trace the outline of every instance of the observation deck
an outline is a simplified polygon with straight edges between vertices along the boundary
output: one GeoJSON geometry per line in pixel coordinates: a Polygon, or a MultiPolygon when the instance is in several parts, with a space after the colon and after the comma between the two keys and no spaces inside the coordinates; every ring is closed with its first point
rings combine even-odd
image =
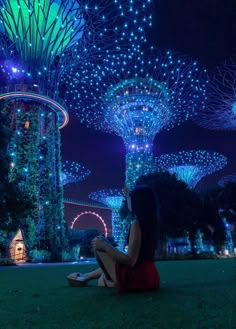
{"type": "Polygon", "coordinates": [[[0,89],[0,100],[14,101],[15,100],[27,100],[37,102],[49,108],[58,116],[59,122],[59,128],[62,129],[68,124],[69,120],[69,116],[67,111],[65,102],[54,93],[47,90],[42,89],[39,85],[35,84],[25,84],[21,84],[9,85],[4,87],[0,89]]]}

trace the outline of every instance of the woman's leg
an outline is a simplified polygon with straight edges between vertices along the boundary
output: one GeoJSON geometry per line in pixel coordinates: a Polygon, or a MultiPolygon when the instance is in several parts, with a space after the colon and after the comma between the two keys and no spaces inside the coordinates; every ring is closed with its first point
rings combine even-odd
{"type": "Polygon", "coordinates": [[[95,270],[90,272],[84,273],[72,273],[67,276],[67,278],[74,279],[80,278],[80,280],[87,281],[89,281],[94,279],[98,279],[102,274],[103,273],[101,268],[99,268],[95,270]]]}
{"type": "Polygon", "coordinates": [[[86,273],[72,273],[66,278],[68,279],[70,283],[78,280],[78,281],[86,283],[87,281],[99,278],[98,283],[99,287],[100,286],[114,287],[116,283],[115,264],[115,262],[106,252],[98,250],[95,250],[94,253],[97,261],[100,267],[97,269],[93,271],[86,273]]]}
{"type": "Polygon", "coordinates": [[[98,263],[100,267],[104,274],[106,280],[111,282],[116,283],[115,263],[115,262],[107,253],[103,251],[95,250],[95,256],[98,263]]]}
{"type": "Polygon", "coordinates": [[[98,286],[107,287],[111,288],[116,286],[116,283],[112,281],[106,279],[105,274],[103,273],[98,280],[98,286]]]}

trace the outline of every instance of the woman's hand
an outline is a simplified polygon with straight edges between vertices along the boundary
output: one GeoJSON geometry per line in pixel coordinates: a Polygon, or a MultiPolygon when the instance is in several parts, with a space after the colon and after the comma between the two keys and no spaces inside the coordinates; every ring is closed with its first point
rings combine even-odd
{"type": "Polygon", "coordinates": [[[99,236],[97,237],[96,238],[92,240],[91,244],[93,249],[96,250],[102,250],[106,251],[107,246],[108,244],[101,238],[99,238],[99,236]]]}

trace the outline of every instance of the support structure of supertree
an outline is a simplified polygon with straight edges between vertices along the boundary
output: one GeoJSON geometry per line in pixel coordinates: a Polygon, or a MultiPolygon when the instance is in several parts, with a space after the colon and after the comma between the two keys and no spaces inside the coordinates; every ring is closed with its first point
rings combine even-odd
{"type": "Polygon", "coordinates": [[[52,253],[53,258],[58,258],[57,251],[59,251],[65,237],[65,226],[63,208],[63,192],[60,180],[61,161],[60,154],[60,136],[59,127],[65,123],[64,118],[59,111],[42,103],[35,101],[32,96],[31,100],[16,100],[8,103],[4,109],[11,115],[11,127],[13,131],[12,139],[9,145],[8,150],[11,160],[10,180],[19,184],[20,188],[25,191],[32,203],[27,216],[23,221],[24,234],[29,252],[38,245],[42,248],[48,248],[52,253]],[[54,244],[58,249],[54,250],[54,244]]]}
{"type": "Polygon", "coordinates": [[[203,252],[204,250],[204,246],[203,242],[202,233],[200,229],[198,229],[195,236],[195,245],[197,254],[199,254],[203,252]]]}
{"type": "Polygon", "coordinates": [[[227,163],[227,160],[225,156],[216,152],[211,152],[203,150],[193,150],[189,151],[182,151],[174,153],[168,154],[164,154],[157,158],[155,160],[157,170],[166,171],[176,175],[178,179],[184,181],[191,189],[195,188],[198,183],[202,178],[215,172],[225,167],[227,163]]]}
{"type": "Polygon", "coordinates": [[[79,163],[78,162],[66,160],[62,162],[61,180],[61,184],[64,186],[68,184],[84,181],[91,173],[89,169],[86,168],[86,167],[79,163]]]}
{"type": "Polygon", "coordinates": [[[215,72],[212,76],[210,80],[209,87],[209,94],[207,103],[205,111],[199,111],[199,113],[194,119],[195,122],[203,127],[210,129],[217,130],[236,130],[236,58],[221,66],[217,68],[215,72]]]}
{"type": "MultiPolygon", "coordinates": [[[[46,1],[32,0],[0,0],[0,41],[1,71],[4,75],[5,79],[0,98],[5,101],[5,108],[11,118],[11,127],[14,132],[14,136],[8,151],[12,158],[10,179],[20,181],[20,186],[27,191],[33,201],[34,205],[28,217],[28,231],[25,236],[29,250],[37,246],[49,249],[56,259],[56,254],[62,249],[65,238],[65,224],[63,212],[63,195],[60,180],[61,165],[60,152],[60,137],[59,128],[63,128],[68,123],[68,116],[65,104],[59,97],[58,90],[61,78],[70,67],[78,67],[91,57],[95,58],[105,50],[111,48],[117,52],[125,42],[130,26],[134,28],[137,24],[125,19],[131,8],[137,8],[131,2],[119,0],[112,2],[108,2],[104,0],[50,0],[46,1]],[[120,28],[126,28],[126,32],[120,33],[120,28]],[[115,18],[122,15],[117,24],[115,18]]],[[[137,1],[137,7],[142,11],[132,11],[130,15],[145,18],[145,9],[141,5],[142,1],[137,1]]],[[[144,30],[140,29],[138,40],[144,40],[144,30]]],[[[143,2],[148,6],[148,0],[143,2]]],[[[136,42],[134,34],[132,40],[136,42]]]]}
{"type": "Polygon", "coordinates": [[[223,187],[228,183],[234,182],[235,184],[236,180],[236,173],[231,173],[233,174],[227,175],[225,176],[218,181],[218,185],[221,187],[223,187]]]}
{"type": "Polygon", "coordinates": [[[112,211],[112,235],[117,243],[118,243],[119,248],[122,248],[124,243],[123,239],[122,228],[123,230],[122,223],[119,212],[120,208],[121,208],[122,202],[124,199],[124,195],[123,195],[121,190],[117,189],[109,189],[107,190],[102,190],[95,192],[90,193],[89,196],[90,199],[97,201],[109,207],[112,211]]]}
{"type": "Polygon", "coordinates": [[[123,139],[126,149],[126,183],[129,188],[133,187],[137,178],[152,171],[154,167],[153,163],[152,146],[155,135],[162,130],[169,129],[190,118],[199,108],[203,108],[206,96],[207,79],[205,70],[201,70],[197,62],[172,55],[170,51],[163,52],[154,50],[153,48],[142,51],[140,47],[136,46],[119,55],[109,54],[94,65],[84,65],[80,72],[71,71],[67,83],[69,87],[67,93],[66,99],[74,101],[71,105],[81,121],[89,126],[115,133],[123,139]]]}
{"type": "Polygon", "coordinates": [[[231,228],[230,230],[231,226],[227,221],[226,218],[223,218],[223,221],[225,229],[225,255],[233,254],[234,246],[232,237],[231,228]]]}

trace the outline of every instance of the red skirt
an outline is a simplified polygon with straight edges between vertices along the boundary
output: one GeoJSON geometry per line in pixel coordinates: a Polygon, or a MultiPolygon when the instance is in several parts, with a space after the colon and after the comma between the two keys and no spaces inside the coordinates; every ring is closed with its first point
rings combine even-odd
{"type": "Polygon", "coordinates": [[[126,292],[138,292],[151,290],[155,290],[160,288],[160,277],[158,272],[155,266],[154,262],[143,261],[139,261],[132,267],[120,263],[116,263],[116,271],[117,285],[117,289],[119,293],[126,292]]]}

